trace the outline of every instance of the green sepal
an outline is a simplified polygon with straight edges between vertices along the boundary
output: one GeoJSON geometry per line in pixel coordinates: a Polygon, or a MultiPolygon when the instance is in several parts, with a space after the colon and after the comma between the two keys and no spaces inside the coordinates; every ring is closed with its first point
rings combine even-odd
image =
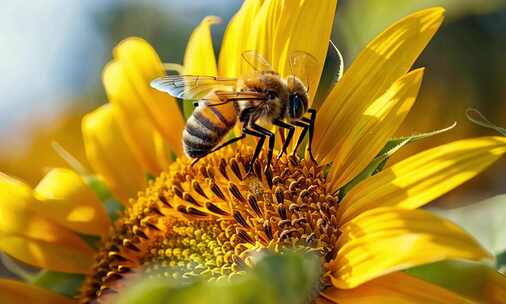
{"type": "Polygon", "coordinates": [[[503,128],[496,125],[491,122],[480,112],[476,109],[472,108],[466,110],[466,115],[469,120],[474,123],[480,126],[494,130],[501,134],[501,135],[506,136],[506,128],[503,128]]]}
{"type": "Polygon", "coordinates": [[[349,182],[340,189],[339,193],[339,197],[342,199],[345,195],[348,192],[355,186],[368,177],[382,171],[390,157],[401,148],[406,145],[413,142],[446,132],[452,129],[456,126],[456,121],[452,125],[446,128],[437,130],[430,132],[417,134],[409,136],[391,139],[389,140],[378,154],[365,169],[349,182]]]}
{"type": "Polygon", "coordinates": [[[38,274],[34,276],[30,283],[40,287],[48,289],[56,293],[69,297],[73,298],[78,294],[80,286],[81,286],[84,280],[84,275],[80,274],[64,273],[45,270],[41,270],[38,274]]]}
{"type": "Polygon", "coordinates": [[[97,196],[102,202],[105,208],[108,215],[113,223],[117,219],[119,215],[124,209],[123,205],[116,199],[114,197],[112,193],[108,188],[103,182],[102,180],[95,175],[87,175],[82,177],[84,180],[91,189],[94,190],[97,196]]]}
{"type": "Polygon", "coordinates": [[[506,251],[503,251],[503,252],[496,255],[496,268],[497,270],[501,270],[505,268],[506,266],[506,251]]]}

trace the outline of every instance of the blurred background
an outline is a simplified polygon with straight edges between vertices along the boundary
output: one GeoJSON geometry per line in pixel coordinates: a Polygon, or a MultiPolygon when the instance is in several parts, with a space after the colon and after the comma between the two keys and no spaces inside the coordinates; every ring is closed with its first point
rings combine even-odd
{"type": "MultiPolygon", "coordinates": [[[[90,0],[86,1],[40,0],[25,2],[5,0],[0,4],[0,104],[0,171],[15,176],[35,185],[49,168],[65,165],[51,148],[51,141],[57,141],[85,164],[80,130],[81,116],[106,101],[101,81],[101,69],[110,58],[113,46],[125,37],[134,35],[143,37],[153,44],[164,61],[181,63],[186,42],[193,28],[207,15],[221,16],[225,22],[212,28],[217,50],[227,22],[242,3],[238,0],[170,0],[134,1],[90,0]]],[[[421,95],[398,135],[408,135],[443,128],[457,120],[458,126],[450,132],[408,146],[395,157],[399,159],[426,148],[460,138],[493,134],[493,131],[472,125],[465,117],[465,108],[475,107],[496,124],[506,127],[506,0],[340,0],[334,26],[333,39],[341,50],[347,67],[367,42],[393,22],[413,11],[435,5],[443,5],[447,10],[447,18],[443,26],[415,65],[427,67],[421,95]]],[[[465,204],[506,192],[506,181],[502,176],[506,168],[505,159],[481,176],[441,199],[438,205],[447,207],[465,204]]]]}

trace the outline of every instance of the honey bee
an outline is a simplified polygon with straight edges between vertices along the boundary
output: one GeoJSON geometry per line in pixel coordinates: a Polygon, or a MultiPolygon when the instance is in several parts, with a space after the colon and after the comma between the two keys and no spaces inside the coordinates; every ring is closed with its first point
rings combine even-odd
{"type": "Polygon", "coordinates": [[[309,82],[307,78],[308,73],[317,63],[316,59],[310,54],[300,51],[294,52],[289,59],[292,74],[283,79],[272,67],[266,59],[254,51],[247,51],[242,54],[242,58],[255,70],[237,79],[208,76],[181,75],[160,77],[151,82],[151,86],[156,89],[167,93],[177,98],[195,101],[196,108],[188,119],[183,132],[183,145],[185,154],[195,162],[207,155],[242,139],[248,135],[257,137],[258,141],[253,155],[248,166],[249,171],[259,155],[268,137],[268,145],[266,171],[270,167],[275,143],[275,134],[261,125],[270,124],[279,127],[284,138],[284,130],[289,130],[278,157],[278,160],[286,151],[295,133],[296,126],[302,129],[293,153],[295,153],[309,130],[309,140],[308,149],[310,156],[314,160],[311,149],[316,110],[309,108],[309,101],[308,90],[309,82]],[[220,144],[225,136],[230,132],[237,122],[241,123],[242,131],[240,135],[220,144]],[[310,117],[304,117],[305,113],[310,113],[310,117]]]}

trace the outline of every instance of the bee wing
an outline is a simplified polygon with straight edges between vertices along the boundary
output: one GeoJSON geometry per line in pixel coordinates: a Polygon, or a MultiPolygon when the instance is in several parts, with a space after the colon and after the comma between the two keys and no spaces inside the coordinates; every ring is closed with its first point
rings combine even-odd
{"type": "Polygon", "coordinates": [[[224,91],[234,91],[236,86],[237,80],[234,78],[225,78],[209,76],[179,75],[173,75],[169,76],[165,76],[157,78],[150,83],[151,87],[163,92],[165,92],[177,98],[188,100],[201,100],[212,92],[217,90],[224,91]]]}
{"type": "MultiPolygon", "coordinates": [[[[246,100],[266,100],[267,98],[265,94],[261,92],[247,91],[237,91],[233,92],[229,91],[215,91],[215,94],[221,102],[220,104],[233,101],[246,100]]],[[[212,105],[214,104],[209,104],[212,105]]]]}
{"type": "Polygon", "coordinates": [[[313,89],[312,86],[316,84],[316,79],[314,73],[318,65],[318,60],[312,55],[304,51],[294,51],[289,57],[289,61],[291,73],[302,81],[308,90],[313,89]]]}
{"type": "Polygon", "coordinates": [[[247,50],[249,51],[244,51],[241,55],[244,61],[245,61],[256,71],[273,71],[273,68],[269,61],[255,50],[247,50]]]}

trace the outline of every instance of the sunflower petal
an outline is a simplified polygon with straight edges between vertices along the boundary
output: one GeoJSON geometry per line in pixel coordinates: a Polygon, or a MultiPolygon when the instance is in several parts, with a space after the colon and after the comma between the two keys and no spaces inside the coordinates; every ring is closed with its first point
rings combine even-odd
{"type": "Polygon", "coordinates": [[[57,168],[50,171],[39,183],[34,191],[34,195],[41,203],[36,205],[37,212],[72,230],[85,234],[94,235],[105,235],[109,230],[111,223],[104,208],[93,191],[89,188],[78,174],[71,170],[64,168],[57,168]]]}
{"type": "MultiPolygon", "coordinates": [[[[188,75],[194,75],[217,76],[217,67],[212,40],[211,25],[221,22],[220,18],[213,16],[208,16],[202,20],[202,22],[195,28],[190,37],[185,51],[184,60],[184,73],[188,75]]],[[[193,112],[194,108],[193,104],[189,102],[185,102],[183,105],[185,117],[189,117],[192,112],[193,112]]]]}
{"type": "Polygon", "coordinates": [[[318,162],[326,163],[332,160],[333,156],[339,154],[344,141],[349,137],[357,123],[371,103],[384,93],[393,83],[408,71],[415,60],[428,43],[439,27],[442,22],[444,9],[440,8],[433,8],[420,11],[404,18],[387,29],[370,43],[358,56],[331,92],[319,111],[316,121],[315,132],[316,136],[314,140],[313,147],[318,162]]]}
{"type": "Polygon", "coordinates": [[[208,16],[202,20],[202,21],[194,30],[191,35],[185,51],[184,62],[184,68],[185,74],[196,75],[217,76],[217,69],[216,62],[212,40],[211,29],[211,25],[216,24],[221,22],[220,18],[213,16],[208,16]]]}
{"type": "Polygon", "coordinates": [[[317,60],[317,65],[309,71],[307,75],[297,75],[309,79],[309,87],[310,101],[312,101],[316,93],[317,88],[323,68],[329,44],[337,4],[337,0],[326,0],[322,1],[284,1],[284,6],[279,15],[279,23],[276,29],[276,34],[274,38],[273,53],[273,64],[283,76],[293,74],[288,59],[295,51],[301,51],[311,55],[317,60]],[[298,2],[300,3],[294,7],[289,7],[298,2]],[[285,16],[291,16],[287,19],[285,16]]]}
{"type": "Polygon", "coordinates": [[[82,273],[87,271],[89,266],[93,264],[93,252],[79,236],[66,228],[45,217],[37,211],[41,203],[34,198],[30,187],[19,181],[4,175],[0,175],[0,250],[26,263],[36,266],[62,272],[75,272],[82,273]]]}
{"type": "Polygon", "coordinates": [[[333,159],[331,168],[329,174],[329,190],[335,190],[350,181],[366,167],[382,149],[386,143],[394,134],[405,118],[414,103],[420,87],[423,75],[423,69],[417,69],[405,75],[396,81],[386,92],[367,107],[333,159]]]}
{"type": "Polygon", "coordinates": [[[72,304],[77,302],[70,299],[40,287],[8,279],[0,279],[0,303],[28,303],[51,304],[72,304]]]}
{"type": "Polygon", "coordinates": [[[95,172],[99,174],[106,182],[112,191],[125,203],[146,185],[143,169],[130,150],[122,134],[119,126],[114,119],[113,114],[112,103],[101,107],[85,116],[82,123],[82,130],[87,158],[95,172]]]}
{"type": "Polygon", "coordinates": [[[323,290],[320,294],[322,297],[335,303],[344,304],[367,304],[372,303],[383,304],[423,304],[427,303],[440,304],[445,304],[449,303],[456,304],[475,303],[466,299],[441,287],[434,285],[401,272],[395,272],[372,280],[352,289],[340,289],[332,287],[323,290]]]}
{"type": "Polygon", "coordinates": [[[506,151],[506,137],[482,137],[457,141],[424,151],[408,158],[363,181],[347,193],[340,205],[339,212],[341,213],[340,220],[343,223],[363,212],[380,206],[398,206],[404,208],[412,209],[420,207],[449,191],[475,176],[501,157],[506,151]]]}
{"type": "Polygon", "coordinates": [[[250,36],[251,25],[254,21],[256,15],[262,6],[264,0],[245,0],[240,9],[234,16],[227,26],[221,47],[219,58],[219,75],[226,77],[233,77],[238,78],[241,74],[241,55],[246,49],[247,51],[246,44],[250,36]]]}
{"type": "Polygon", "coordinates": [[[154,89],[150,87],[150,83],[153,79],[166,75],[158,55],[151,45],[143,39],[135,37],[131,37],[121,41],[114,50],[114,59],[121,63],[131,85],[136,91],[140,101],[154,124],[160,133],[178,156],[183,155],[181,142],[182,133],[185,123],[182,115],[175,98],[154,89]]]}
{"type": "Polygon", "coordinates": [[[479,260],[493,257],[475,240],[457,225],[422,210],[412,210],[389,207],[383,207],[368,211],[355,218],[341,227],[342,232],[337,245],[339,249],[334,260],[330,264],[331,275],[333,285],[338,288],[352,288],[385,274],[415,266],[448,259],[458,259],[479,260]]]}
{"type": "Polygon", "coordinates": [[[109,102],[114,105],[113,110],[114,117],[121,128],[122,133],[132,152],[140,164],[142,164],[144,171],[153,174],[160,174],[161,168],[158,162],[154,140],[156,130],[150,118],[143,105],[140,97],[127,76],[124,66],[119,62],[113,61],[106,65],[103,71],[102,79],[107,93],[109,102]]]}

